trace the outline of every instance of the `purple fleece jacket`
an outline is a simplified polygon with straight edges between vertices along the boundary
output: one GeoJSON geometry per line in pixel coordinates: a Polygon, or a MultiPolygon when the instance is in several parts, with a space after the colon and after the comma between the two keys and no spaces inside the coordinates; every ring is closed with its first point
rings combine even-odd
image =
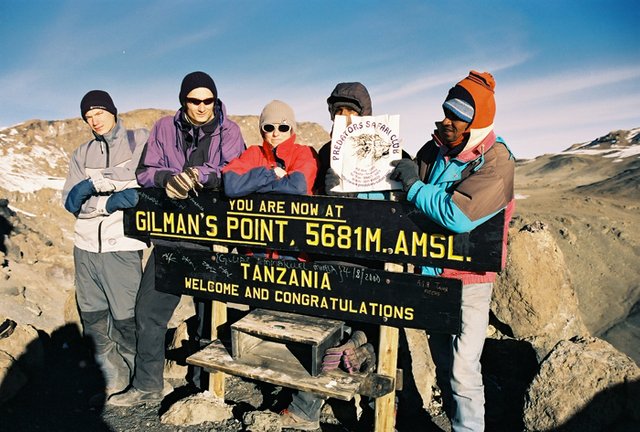
{"type": "Polygon", "coordinates": [[[184,121],[182,110],[178,110],[174,116],[167,116],[162,118],[155,123],[150,133],[146,146],[136,173],[138,183],[143,187],[165,187],[168,180],[174,175],[178,174],[188,167],[194,167],[198,169],[201,184],[209,188],[216,188],[220,186],[221,178],[221,169],[243,152],[246,147],[238,125],[226,117],[226,109],[222,101],[218,100],[219,105],[216,110],[217,121],[212,125],[196,128],[184,121]]]}

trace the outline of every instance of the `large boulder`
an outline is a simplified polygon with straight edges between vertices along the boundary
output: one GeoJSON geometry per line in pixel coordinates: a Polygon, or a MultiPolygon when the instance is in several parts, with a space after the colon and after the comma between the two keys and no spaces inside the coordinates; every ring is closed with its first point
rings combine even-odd
{"type": "Polygon", "coordinates": [[[161,423],[179,426],[194,425],[206,422],[221,422],[233,418],[232,408],[225,404],[224,400],[217,398],[207,391],[190,396],[175,403],[161,417],[161,423]]]}
{"type": "Polygon", "coordinates": [[[528,389],[524,408],[524,423],[527,431],[546,431],[557,430],[583,432],[610,430],[609,426],[622,421],[640,421],[640,370],[633,360],[603,340],[590,337],[560,342],[541,365],[540,370],[528,389]]]}
{"type": "Polygon", "coordinates": [[[0,315],[0,324],[12,322],[12,326],[0,336],[0,403],[4,402],[14,397],[27,382],[30,375],[42,368],[44,365],[44,347],[39,337],[38,331],[34,327],[27,325],[16,324],[15,321],[7,320],[0,315]]]}
{"type": "Polygon", "coordinates": [[[526,226],[519,230],[511,229],[509,237],[508,257],[506,268],[499,278],[495,286],[491,309],[499,321],[509,327],[513,337],[529,341],[536,350],[538,361],[542,360],[559,341],[578,336],[590,335],[582,320],[578,307],[578,302],[563,255],[548,229],[543,223],[537,222],[526,226]]]}

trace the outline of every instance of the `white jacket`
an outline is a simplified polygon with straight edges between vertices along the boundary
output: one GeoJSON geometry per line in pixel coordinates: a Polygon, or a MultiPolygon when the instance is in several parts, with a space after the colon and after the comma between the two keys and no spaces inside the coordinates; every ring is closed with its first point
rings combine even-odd
{"type": "Polygon", "coordinates": [[[90,177],[95,181],[102,178],[112,187],[112,191],[91,196],[82,206],[75,222],[74,246],[86,251],[99,253],[104,252],[143,250],[147,247],[146,243],[125,236],[123,229],[123,211],[119,210],[109,215],[104,208],[111,193],[138,186],[135,175],[135,171],[148,136],[146,128],[127,132],[120,118],[114,128],[104,136],[95,138],[77,148],[71,157],[68,175],[62,193],[62,201],[64,205],[71,189],[80,182],[90,177]]]}

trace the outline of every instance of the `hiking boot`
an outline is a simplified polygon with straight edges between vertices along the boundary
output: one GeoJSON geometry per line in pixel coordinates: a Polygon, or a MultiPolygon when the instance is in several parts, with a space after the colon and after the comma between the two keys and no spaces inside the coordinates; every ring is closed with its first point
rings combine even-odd
{"type": "Polygon", "coordinates": [[[151,391],[151,392],[140,390],[132,386],[125,393],[115,394],[108,398],[106,404],[116,406],[133,406],[142,405],[148,403],[159,403],[164,399],[163,391],[151,391]]]}
{"type": "Polygon", "coordinates": [[[94,407],[101,407],[105,405],[107,400],[112,396],[119,394],[125,391],[128,385],[117,387],[108,387],[101,391],[93,395],[89,399],[89,406],[94,407]]]}
{"type": "Polygon", "coordinates": [[[345,354],[341,357],[345,368],[349,374],[363,371],[364,372],[371,372],[375,369],[376,363],[376,357],[374,348],[369,342],[353,350],[345,351],[345,354]]]}
{"type": "Polygon", "coordinates": [[[292,429],[306,431],[315,431],[320,429],[320,424],[319,420],[311,421],[313,420],[307,420],[285,409],[280,414],[280,423],[282,428],[292,429]]]}
{"type": "Polygon", "coordinates": [[[354,350],[367,342],[366,334],[359,330],[354,332],[350,339],[342,345],[336,347],[328,348],[323,357],[322,368],[322,372],[325,372],[337,369],[344,354],[348,353],[353,353],[354,350]]]}

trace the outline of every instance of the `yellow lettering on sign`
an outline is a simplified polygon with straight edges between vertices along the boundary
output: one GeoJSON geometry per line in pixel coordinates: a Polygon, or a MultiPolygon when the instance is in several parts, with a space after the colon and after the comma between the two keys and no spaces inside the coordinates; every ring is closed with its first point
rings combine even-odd
{"type": "Polygon", "coordinates": [[[394,254],[398,254],[396,255],[402,254],[407,255],[409,254],[409,250],[405,233],[401,230],[400,232],[399,230],[397,241],[396,239],[396,244],[394,248],[394,254]]]}
{"type": "Polygon", "coordinates": [[[205,224],[207,228],[207,230],[205,234],[210,237],[217,237],[218,233],[217,222],[217,216],[213,215],[207,215],[205,218],[205,224]]]}
{"type": "Polygon", "coordinates": [[[259,265],[255,265],[248,263],[240,263],[243,273],[243,279],[255,282],[269,283],[292,287],[296,287],[327,290],[332,290],[329,275],[327,272],[318,272],[313,270],[259,265]]]}
{"type": "Polygon", "coordinates": [[[254,287],[246,286],[245,289],[244,297],[247,298],[262,300],[269,300],[270,295],[269,294],[269,290],[265,288],[258,287],[254,287]]]}
{"type": "Polygon", "coordinates": [[[445,254],[445,245],[443,244],[446,239],[445,235],[439,234],[432,234],[430,241],[431,250],[430,257],[435,258],[444,258],[445,254]],[[443,243],[439,243],[440,240],[443,243]]]}
{"type": "Polygon", "coordinates": [[[206,281],[202,279],[198,278],[184,277],[184,285],[185,289],[200,291],[225,295],[238,296],[238,285],[232,283],[208,280],[206,281]]]}
{"type": "Polygon", "coordinates": [[[301,215],[318,216],[319,210],[319,203],[297,202],[293,201],[295,202],[291,202],[291,213],[294,215],[301,215]]]}
{"type": "Polygon", "coordinates": [[[426,257],[427,255],[428,248],[427,248],[429,236],[427,233],[422,233],[412,232],[412,239],[411,246],[412,256],[419,256],[426,257]]]}
{"type": "Polygon", "coordinates": [[[448,238],[448,249],[447,258],[451,260],[458,261],[462,261],[464,260],[464,256],[454,254],[454,247],[453,243],[454,237],[453,235],[449,235],[448,238]]]}
{"type": "Polygon", "coordinates": [[[253,211],[253,201],[246,199],[237,199],[233,200],[229,200],[231,211],[246,211],[250,212],[253,211]]]}
{"type": "Polygon", "coordinates": [[[276,241],[282,243],[284,242],[284,234],[285,228],[288,224],[288,221],[261,218],[257,217],[241,217],[229,216],[227,219],[227,238],[233,238],[239,235],[241,239],[252,241],[271,242],[276,241]]]}
{"type": "Polygon", "coordinates": [[[281,214],[285,214],[284,205],[284,201],[269,201],[263,200],[260,204],[259,212],[262,213],[281,214]]]}
{"type": "Polygon", "coordinates": [[[137,211],[135,215],[136,221],[136,228],[141,231],[163,233],[162,227],[158,226],[160,225],[157,220],[157,214],[153,211],[137,211]]]}

